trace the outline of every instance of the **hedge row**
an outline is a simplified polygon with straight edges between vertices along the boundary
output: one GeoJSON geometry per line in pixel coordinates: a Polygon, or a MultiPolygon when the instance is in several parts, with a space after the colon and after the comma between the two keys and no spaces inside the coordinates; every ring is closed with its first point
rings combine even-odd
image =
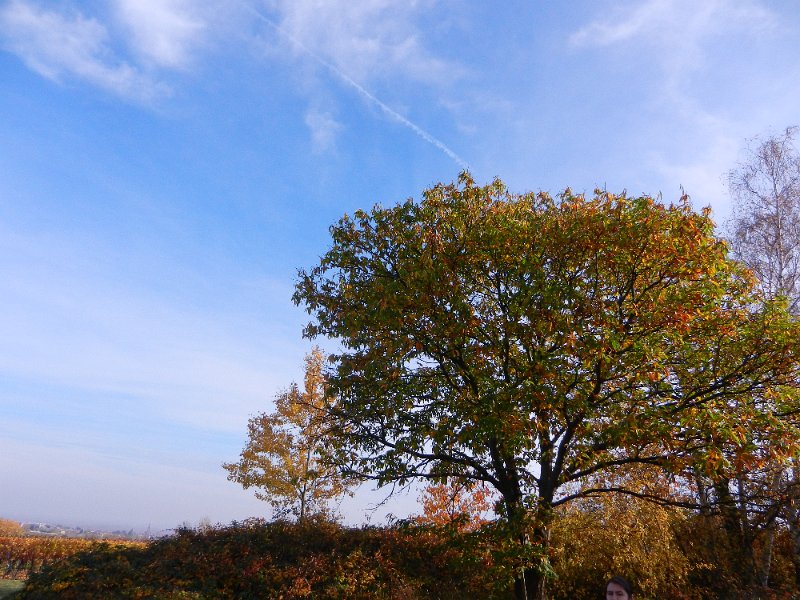
{"type": "Polygon", "coordinates": [[[174,537],[152,542],[145,547],[99,546],[47,566],[30,577],[18,599],[152,598],[175,599],[276,598],[280,599],[313,598],[318,599],[349,598],[356,599],[489,598],[508,597],[508,580],[500,570],[493,568],[490,549],[482,545],[486,537],[462,536],[454,544],[455,533],[417,527],[399,528],[347,528],[327,522],[299,523],[252,521],[202,530],[179,530],[174,537]]]}

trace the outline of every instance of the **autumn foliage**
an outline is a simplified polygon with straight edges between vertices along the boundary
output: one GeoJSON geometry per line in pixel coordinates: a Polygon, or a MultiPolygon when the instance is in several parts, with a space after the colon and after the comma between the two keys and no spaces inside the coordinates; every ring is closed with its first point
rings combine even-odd
{"type": "Polygon", "coordinates": [[[332,337],[341,348],[326,371],[320,351],[308,356],[304,389],[294,385],[275,399],[275,411],[251,418],[248,442],[237,463],[225,464],[230,477],[272,503],[278,515],[296,517],[296,522],[252,522],[196,531],[186,530],[142,548],[97,547],[49,565],[32,576],[22,598],[81,598],[114,595],[132,598],[515,598],[522,600],[592,598],[612,574],[625,575],[636,583],[636,598],[777,599],[796,597],[800,514],[797,459],[800,451],[800,325],[784,297],[765,294],[745,265],[731,258],[707,211],[696,212],[685,197],[670,206],[648,196],[634,198],[598,190],[593,194],[513,194],[498,180],[480,187],[464,172],[456,183],[435,185],[420,200],[345,216],[331,228],[332,245],[316,266],[299,273],[294,299],[312,315],[304,335],[332,337]],[[328,501],[342,494],[353,479],[400,484],[424,480],[423,514],[411,522],[383,528],[347,528],[325,519],[328,501]]]}
{"type": "Polygon", "coordinates": [[[144,547],[144,542],[126,541],[103,541],[73,538],[28,536],[30,537],[13,536],[15,537],[0,537],[0,577],[20,578],[25,576],[57,561],[71,557],[81,552],[99,548],[122,547],[144,547]]]}
{"type": "Polygon", "coordinates": [[[0,519],[0,537],[20,536],[24,534],[24,530],[20,523],[12,520],[6,519],[0,519]]]}
{"type": "MultiPolygon", "coordinates": [[[[498,523],[487,523],[481,529],[466,533],[453,526],[435,527],[408,523],[387,527],[350,528],[312,518],[299,523],[254,521],[198,530],[180,529],[174,536],[144,544],[115,544],[83,541],[82,550],[66,552],[62,560],[50,561],[31,575],[20,599],[150,598],[199,599],[280,598],[289,600],[302,598],[384,600],[507,598],[512,594],[513,573],[507,568],[508,550],[498,523]]],[[[593,599],[610,575],[622,573],[635,582],[638,600],[682,599],[727,600],[740,599],[788,600],[798,591],[793,584],[791,539],[784,528],[777,535],[771,589],[755,590],[737,587],[737,575],[725,554],[733,549],[721,545],[719,523],[690,511],[660,506],[612,494],[559,510],[554,520],[551,556],[553,578],[549,597],[553,600],[593,599]]]]}
{"type": "Polygon", "coordinates": [[[321,460],[321,453],[328,440],[326,436],[326,387],[324,373],[325,356],[318,347],[305,357],[305,373],[303,389],[295,384],[275,397],[275,412],[258,414],[248,420],[248,440],[237,462],[222,464],[228,472],[228,479],[241,484],[245,489],[255,488],[257,497],[270,503],[277,518],[291,516],[301,520],[310,516],[331,514],[330,501],[347,494],[350,481],[340,473],[338,468],[321,460]]]}
{"type": "Polygon", "coordinates": [[[458,480],[429,485],[423,492],[419,498],[422,509],[422,514],[416,518],[417,522],[441,527],[452,526],[461,531],[476,531],[488,523],[488,516],[493,511],[495,497],[487,486],[474,484],[458,480]]]}
{"type": "Polygon", "coordinates": [[[134,598],[275,598],[356,599],[501,598],[508,593],[493,577],[488,550],[481,547],[475,537],[467,552],[453,545],[451,535],[428,528],[345,528],[333,523],[312,519],[294,523],[281,521],[269,523],[255,521],[199,531],[181,530],[174,537],[153,542],[144,548],[101,546],[46,567],[39,573],[32,575],[19,599],[75,599],[117,597],[134,598]]]}
{"type": "Polygon", "coordinates": [[[798,399],[800,328],[782,303],[761,296],[749,271],[728,256],[728,246],[716,236],[709,211],[696,212],[685,197],[670,206],[648,196],[634,198],[598,190],[591,196],[566,191],[559,196],[510,193],[499,179],[481,187],[465,172],[455,184],[440,184],[426,190],[421,201],[357,211],[331,227],[331,247],[314,267],[300,273],[293,299],[312,315],[304,334],[335,338],[341,347],[327,382],[335,398],[328,411],[339,450],[337,458],[348,472],[383,483],[454,478],[490,486],[498,493],[500,512],[520,550],[516,598],[544,600],[550,564],[547,549],[555,508],[603,493],[628,493],[624,487],[582,488],[586,477],[614,474],[622,466],[648,465],[687,479],[695,472],[718,479],[759,467],[767,460],[786,461],[800,450],[798,399]]]}

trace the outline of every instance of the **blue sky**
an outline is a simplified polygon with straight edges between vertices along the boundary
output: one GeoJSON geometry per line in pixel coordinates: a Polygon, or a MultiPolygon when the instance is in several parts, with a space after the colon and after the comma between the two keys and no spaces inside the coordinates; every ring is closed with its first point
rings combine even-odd
{"type": "MultiPolygon", "coordinates": [[[[270,408],[274,394],[301,376],[302,358],[312,345],[300,337],[305,314],[290,302],[296,270],[312,266],[328,247],[328,225],[355,209],[403,201],[439,181],[451,181],[466,164],[480,182],[500,176],[515,191],[606,188],[678,199],[682,185],[698,206],[711,205],[720,224],[730,214],[723,174],[740,162],[746,139],[800,123],[800,14],[794,2],[656,0],[492,3],[449,0],[362,0],[0,0],[0,482],[0,517],[87,525],[166,528],[207,518],[216,523],[268,513],[268,506],[226,479],[219,463],[235,459],[245,440],[247,416],[270,408]]],[[[364,521],[376,496],[363,493],[343,508],[349,522],[364,521]]],[[[380,510],[401,514],[412,505],[408,496],[380,510]]]]}

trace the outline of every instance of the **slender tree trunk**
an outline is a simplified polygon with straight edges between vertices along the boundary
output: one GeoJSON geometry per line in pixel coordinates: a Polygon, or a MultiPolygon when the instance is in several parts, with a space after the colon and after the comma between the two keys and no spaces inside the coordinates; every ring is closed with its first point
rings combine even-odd
{"type": "Polygon", "coordinates": [[[540,472],[536,513],[531,523],[529,510],[524,505],[519,476],[513,456],[504,456],[494,441],[490,440],[489,445],[496,471],[500,476],[498,490],[502,495],[512,539],[518,540],[523,561],[522,568],[516,572],[514,583],[515,600],[547,600],[548,551],[550,539],[550,526],[553,512],[554,484],[552,443],[545,436],[542,440],[542,447],[546,448],[539,460],[540,472]],[[532,564],[525,556],[533,544],[537,545],[537,555],[532,564]]]}
{"type": "Polygon", "coordinates": [[[769,586],[769,581],[774,544],[776,533],[776,524],[773,522],[768,525],[765,534],[762,550],[761,550],[758,573],[759,584],[765,588],[769,586]]]}
{"type": "Polygon", "coordinates": [[[526,585],[526,581],[524,575],[516,575],[514,581],[514,592],[516,600],[528,600],[528,597],[526,585]]]}
{"type": "Polygon", "coordinates": [[[793,467],[791,470],[791,480],[789,483],[789,488],[790,500],[788,510],[788,519],[789,529],[793,545],[793,561],[796,587],[800,590],[800,483],[800,469],[795,458],[793,467]]]}
{"type": "MultiPolygon", "coordinates": [[[[771,569],[771,564],[777,528],[775,517],[777,516],[770,511],[768,515],[769,521],[767,522],[763,546],[761,551],[758,569],[758,579],[761,586],[767,588],[769,584],[769,580],[771,569]]],[[[781,482],[784,472],[782,469],[776,469],[770,481],[769,497],[774,498],[778,495],[781,482]]]]}
{"type": "MultiPolygon", "coordinates": [[[[524,551],[526,546],[530,543],[529,536],[525,526],[524,510],[520,503],[518,496],[515,494],[510,498],[506,498],[506,504],[507,516],[509,520],[509,525],[517,540],[521,550],[524,551]]],[[[514,579],[514,595],[516,600],[532,600],[534,597],[528,588],[529,578],[527,575],[529,569],[525,568],[521,571],[518,571],[514,579]]]]}
{"type": "Polygon", "coordinates": [[[798,589],[800,589],[800,527],[798,523],[798,514],[793,514],[790,523],[790,531],[793,543],[793,562],[795,578],[795,584],[798,589]]]}
{"type": "Polygon", "coordinates": [[[541,573],[536,571],[533,569],[527,569],[525,573],[526,586],[529,590],[529,598],[533,600],[547,600],[546,578],[541,573]]]}
{"type": "MultiPolygon", "coordinates": [[[[546,556],[542,556],[537,560],[538,564],[533,567],[526,567],[523,572],[516,577],[514,582],[515,598],[518,600],[547,600],[547,596],[546,556]]],[[[524,543],[530,544],[529,540],[524,543]]]]}
{"type": "Polygon", "coordinates": [[[745,515],[742,515],[729,489],[730,480],[725,479],[715,481],[713,486],[716,494],[727,538],[727,544],[733,566],[739,578],[741,587],[747,590],[751,590],[756,582],[755,563],[753,555],[753,541],[745,515]]]}

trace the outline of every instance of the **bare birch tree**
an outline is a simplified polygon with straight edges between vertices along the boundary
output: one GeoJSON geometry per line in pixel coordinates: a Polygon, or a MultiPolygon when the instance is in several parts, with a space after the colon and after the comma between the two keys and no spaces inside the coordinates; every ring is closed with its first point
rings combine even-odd
{"type": "MultiPolygon", "coordinates": [[[[727,174],[728,187],[733,203],[733,218],[728,226],[732,253],[753,271],[766,298],[784,297],[792,314],[800,313],[800,155],[793,143],[798,127],[789,127],[782,133],[763,139],[755,138],[750,141],[745,160],[727,174]]],[[[749,553],[758,534],[763,535],[759,557],[752,556],[748,562],[755,569],[758,583],[764,587],[768,586],[772,552],[778,516],[784,511],[794,540],[795,578],[800,587],[800,498],[797,493],[800,482],[800,467],[795,460],[794,469],[766,468],[757,473],[742,474],[732,483],[736,505],[720,507],[724,513],[739,513],[738,523],[734,523],[736,533],[743,541],[749,553]]]]}
{"type": "Polygon", "coordinates": [[[793,144],[798,127],[789,127],[782,134],[773,136],[761,141],[757,138],[751,141],[747,160],[728,173],[727,179],[733,203],[733,215],[730,241],[734,254],[755,273],[764,292],[771,298],[782,296],[787,298],[792,312],[796,313],[800,302],[800,155],[793,144]]]}

